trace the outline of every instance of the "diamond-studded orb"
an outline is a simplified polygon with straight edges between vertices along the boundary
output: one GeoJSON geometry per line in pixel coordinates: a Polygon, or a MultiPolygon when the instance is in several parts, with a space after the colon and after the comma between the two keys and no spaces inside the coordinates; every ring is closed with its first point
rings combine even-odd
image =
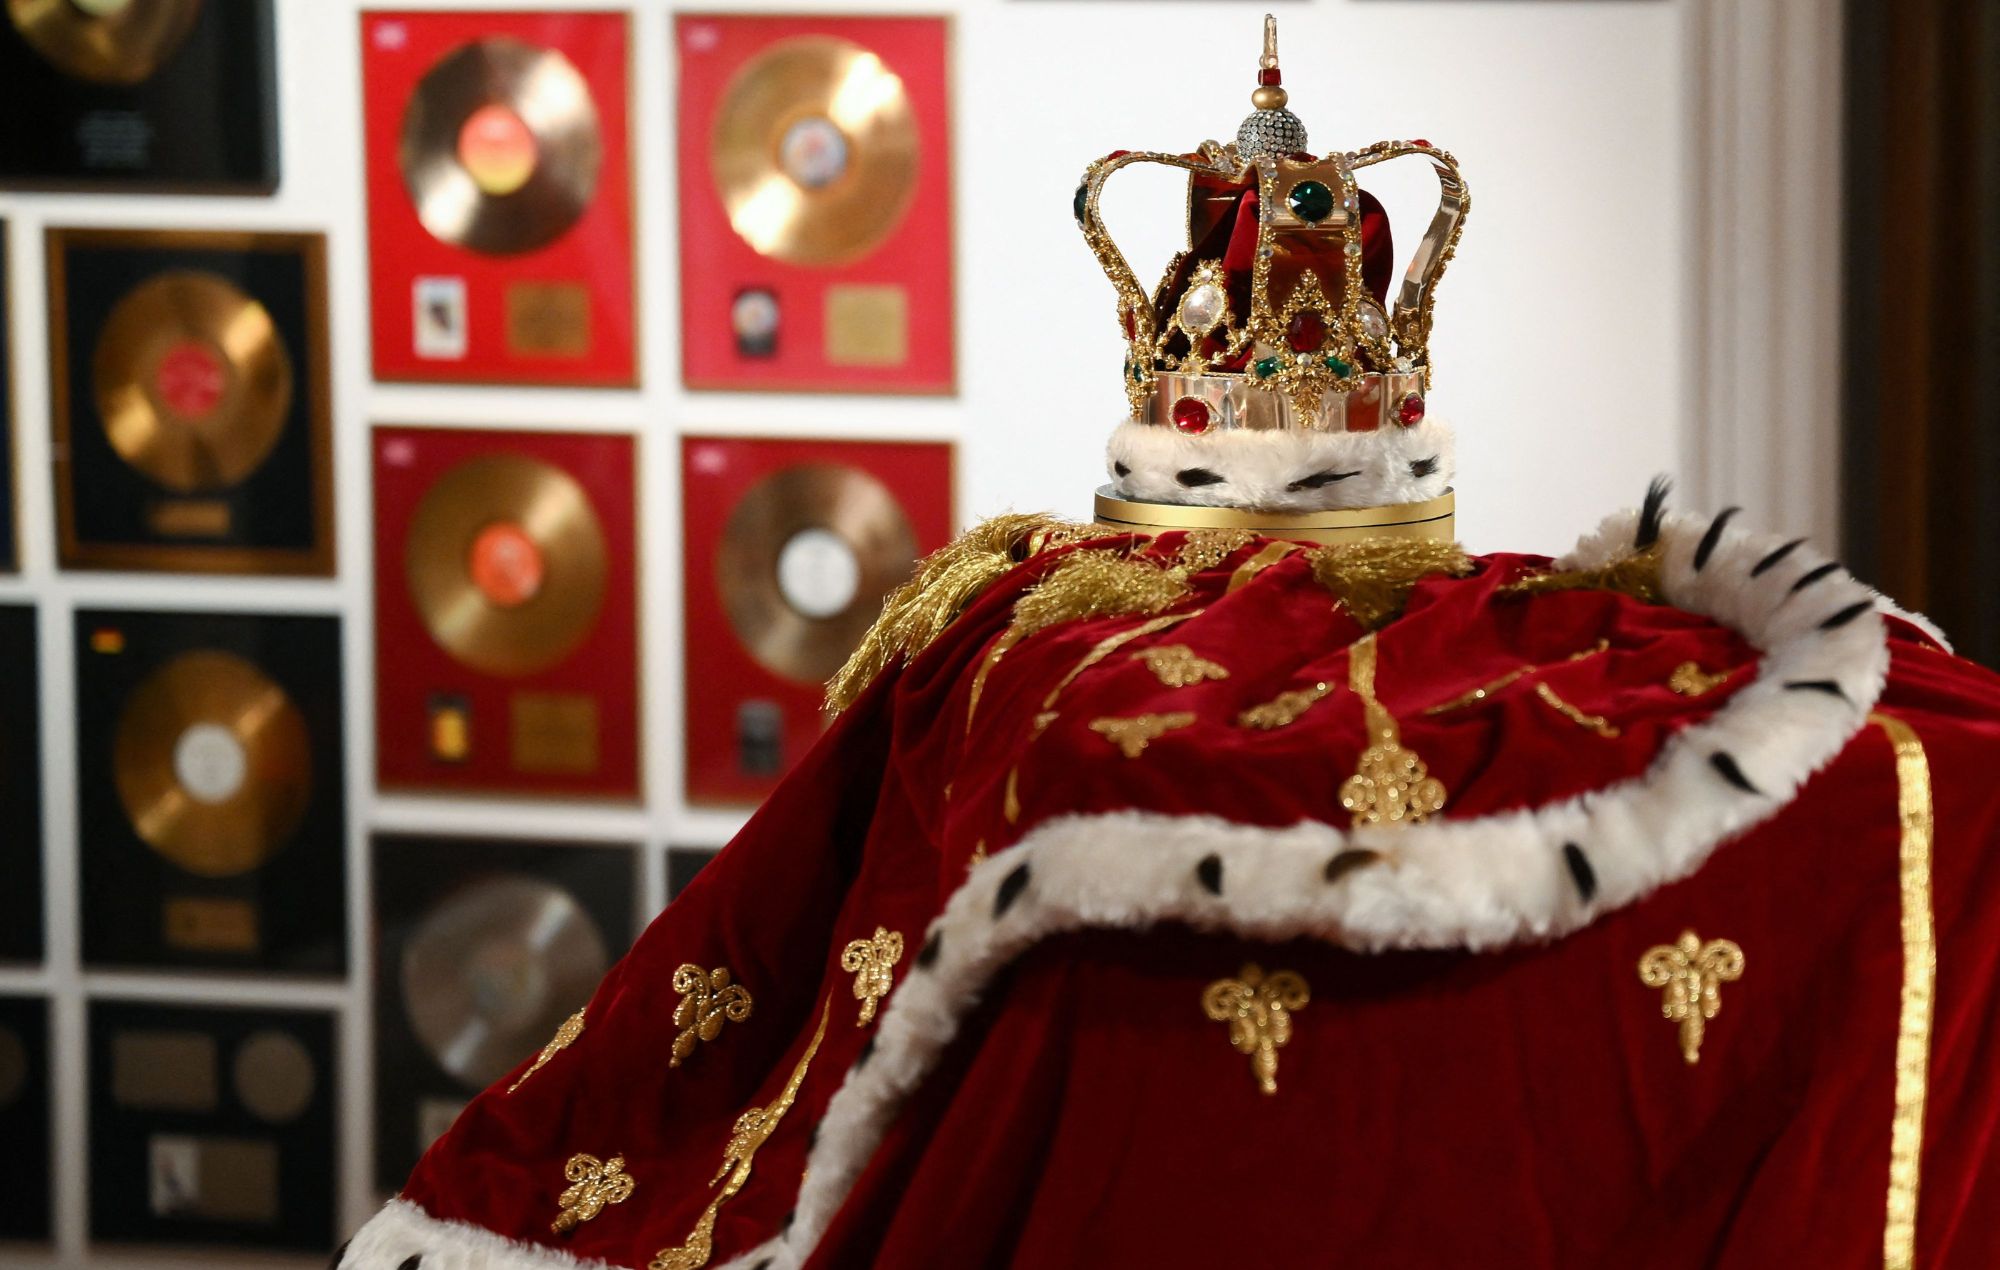
{"type": "Polygon", "coordinates": [[[1183,329],[1196,334],[1206,334],[1222,320],[1226,307],[1226,298],[1221,288],[1214,283],[1204,282],[1188,289],[1179,304],[1178,315],[1183,329]]]}
{"type": "Polygon", "coordinates": [[[1287,109],[1258,110],[1246,117],[1240,126],[1236,141],[1239,157],[1253,161],[1262,158],[1271,158],[1303,152],[1308,149],[1308,137],[1303,123],[1287,109]]]}
{"type": "Polygon", "coordinates": [[[1206,432],[1211,425],[1211,409],[1205,401],[1194,397],[1183,397],[1176,401],[1171,411],[1171,417],[1176,428],[1185,433],[1198,434],[1206,432]]]}

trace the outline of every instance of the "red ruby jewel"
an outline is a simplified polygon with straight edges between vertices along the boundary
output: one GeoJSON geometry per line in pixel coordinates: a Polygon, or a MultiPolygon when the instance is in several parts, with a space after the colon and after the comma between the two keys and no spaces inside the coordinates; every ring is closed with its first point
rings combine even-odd
{"type": "Polygon", "coordinates": [[[1282,84],[1281,73],[1278,68],[1260,68],[1258,81],[1261,86],[1276,86],[1282,84]]]}
{"type": "Polygon", "coordinates": [[[1411,144],[1418,147],[1427,148],[1432,148],[1432,144],[1429,140],[1420,138],[1412,140],[1411,144]]]}
{"type": "Polygon", "coordinates": [[[1175,426],[1184,433],[1199,434],[1207,431],[1210,426],[1211,414],[1208,404],[1203,400],[1192,397],[1182,397],[1172,407],[1171,416],[1175,426]]]}
{"type": "Polygon", "coordinates": [[[1121,309],[1120,321],[1123,332],[1129,342],[1134,339],[1136,326],[1135,313],[1131,307],[1121,309]]]}
{"type": "Polygon", "coordinates": [[[1396,416],[1401,425],[1406,427],[1413,426],[1424,418],[1426,409],[1424,399],[1418,394],[1412,393],[1404,396],[1399,403],[1396,416]]]}
{"type": "Polygon", "coordinates": [[[1316,350],[1323,344],[1327,334],[1327,323],[1322,315],[1312,310],[1302,310],[1291,318],[1286,329],[1286,341],[1295,352],[1307,353],[1316,350]]]}

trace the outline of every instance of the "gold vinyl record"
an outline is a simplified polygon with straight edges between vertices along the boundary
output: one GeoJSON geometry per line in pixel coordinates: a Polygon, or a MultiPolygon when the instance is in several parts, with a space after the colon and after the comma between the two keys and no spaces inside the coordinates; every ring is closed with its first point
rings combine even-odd
{"type": "Polygon", "coordinates": [[[198,17],[202,0],[6,0],[9,18],[26,42],[55,67],[73,77],[104,84],[134,85],[150,77],[180,46],[198,17]]]}
{"type": "Polygon", "coordinates": [[[406,1015],[417,1040],[442,1068],[474,1090],[490,1085],[546,1041],[589,996],[609,966],[610,953],[596,924],[570,894],[546,882],[518,874],[488,877],[462,887],[425,914],[404,947],[400,970],[406,1015]]]}
{"type": "Polygon", "coordinates": [[[532,673],[566,658],[590,633],[602,606],[608,568],[607,541],[586,492],[570,475],[553,466],[518,455],[498,454],[470,459],[449,470],[424,494],[412,519],[405,545],[405,571],[409,592],[422,621],[438,644],[463,664],[491,675],[514,677],[532,673]]]}
{"type": "Polygon", "coordinates": [[[185,871],[207,877],[227,877],[247,872],[268,860],[298,827],[311,795],[311,744],[304,719],[285,691],[252,663],[230,652],[199,650],[182,654],[155,671],[132,692],[120,717],[113,742],[113,767],[117,793],[135,831],[148,845],[185,871]]]}
{"type": "Polygon", "coordinates": [[[175,270],[152,277],[120,298],[98,335],[93,358],[94,391],[100,419],[111,446],[127,463],[170,491],[189,493],[225,489],[245,479],[265,461],[284,429],[295,389],[293,363],[266,308],[225,279],[208,273],[175,270]]]}
{"type": "Polygon", "coordinates": [[[777,42],[744,65],[726,88],[711,136],[712,175],[734,230],[757,252],[792,264],[823,266],[855,261],[881,244],[903,219],[915,192],[920,145],[914,115],[901,79],[874,53],[849,41],[825,36],[803,36],[777,42]]]}
{"type": "Polygon", "coordinates": [[[438,239],[485,254],[508,255],[531,251],[558,239],[581,215],[595,193],[603,157],[598,114],[587,83],[573,63],[559,51],[494,36],[458,47],[427,72],[408,101],[402,125],[398,162],[421,224],[438,239]]]}
{"type": "Polygon", "coordinates": [[[858,469],[834,464],[806,464],[779,470],[754,484],[732,510],[717,551],[716,576],[722,603],[736,636],[759,663],[782,678],[820,685],[838,671],[879,615],[886,594],[912,575],[917,549],[915,533],[892,493],[875,477],[858,469]]]}

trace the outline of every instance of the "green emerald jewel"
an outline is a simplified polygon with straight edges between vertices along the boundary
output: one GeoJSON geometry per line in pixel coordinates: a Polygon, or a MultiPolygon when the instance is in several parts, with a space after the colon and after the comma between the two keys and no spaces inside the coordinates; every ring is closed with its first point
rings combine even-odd
{"type": "Polygon", "coordinates": [[[1337,378],[1347,378],[1353,369],[1350,364],[1336,356],[1329,355],[1324,360],[1324,364],[1337,378]]]}
{"type": "Polygon", "coordinates": [[[1323,220],[1332,213],[1334,206],[1334,194],[1325,184],[1308,179],[1293,186],[1287,197],[1289,207],[1300,220],[1310,224],[1315,224],[1323,220]]]}
{"type": "Polygon", "coordinates": [[[1076,221],[1081,226],[1085,224],[1087,208],[1088,185],[1085,183],[1078,186],[1075,192],[1073,200],[1073,210],[1076,221]]]}
{"type": "Polygon", "coordinates": [[[1277,373],[1279,366],[1278,358],[1273,357],[1266,357],[1255,362],[1253,368],[1259,378],[1268,378],[1277,373]]]}

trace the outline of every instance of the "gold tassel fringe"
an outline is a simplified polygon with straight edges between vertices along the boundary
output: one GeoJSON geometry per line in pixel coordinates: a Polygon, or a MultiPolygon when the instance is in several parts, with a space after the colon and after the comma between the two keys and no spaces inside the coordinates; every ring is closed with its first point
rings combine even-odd
{"type": "Polygon", "coordinates": [[[1513,582],[1503,589],[1503,594],[1525,594],[1532,595],[1580,589],[1596,589],[1616,591],[1649,604],[1665,603],[1660,581],[1661,549],[1657,544],[1645,550],[1628,554],[1598,568],[1530,575],[1513,582]]]}
{"type": "Polygon", "coordinates": [[[910,660],[935,640],[980,593],[1017,564],[1041,552],[1103,534],[1104,530],[1038,514],[1007,514],[986,521],[920,562],[913,576],[886,597],[881,615],[842,668],[828,684],[825,709],[831,714],[847,708],[891,663],[910,660]]]}
{"type": "Polygon", "coordinates": [[[1308,556],[1315,579],[1335,595],[1356,621],[1369,630],[1376,630],[1400,615],[1416,582],[1434,575],[1464,576],[1473,569],[1472,558],[1456,543],[1384,538],[1332,544],[1313,549],[1308,556]]]}

